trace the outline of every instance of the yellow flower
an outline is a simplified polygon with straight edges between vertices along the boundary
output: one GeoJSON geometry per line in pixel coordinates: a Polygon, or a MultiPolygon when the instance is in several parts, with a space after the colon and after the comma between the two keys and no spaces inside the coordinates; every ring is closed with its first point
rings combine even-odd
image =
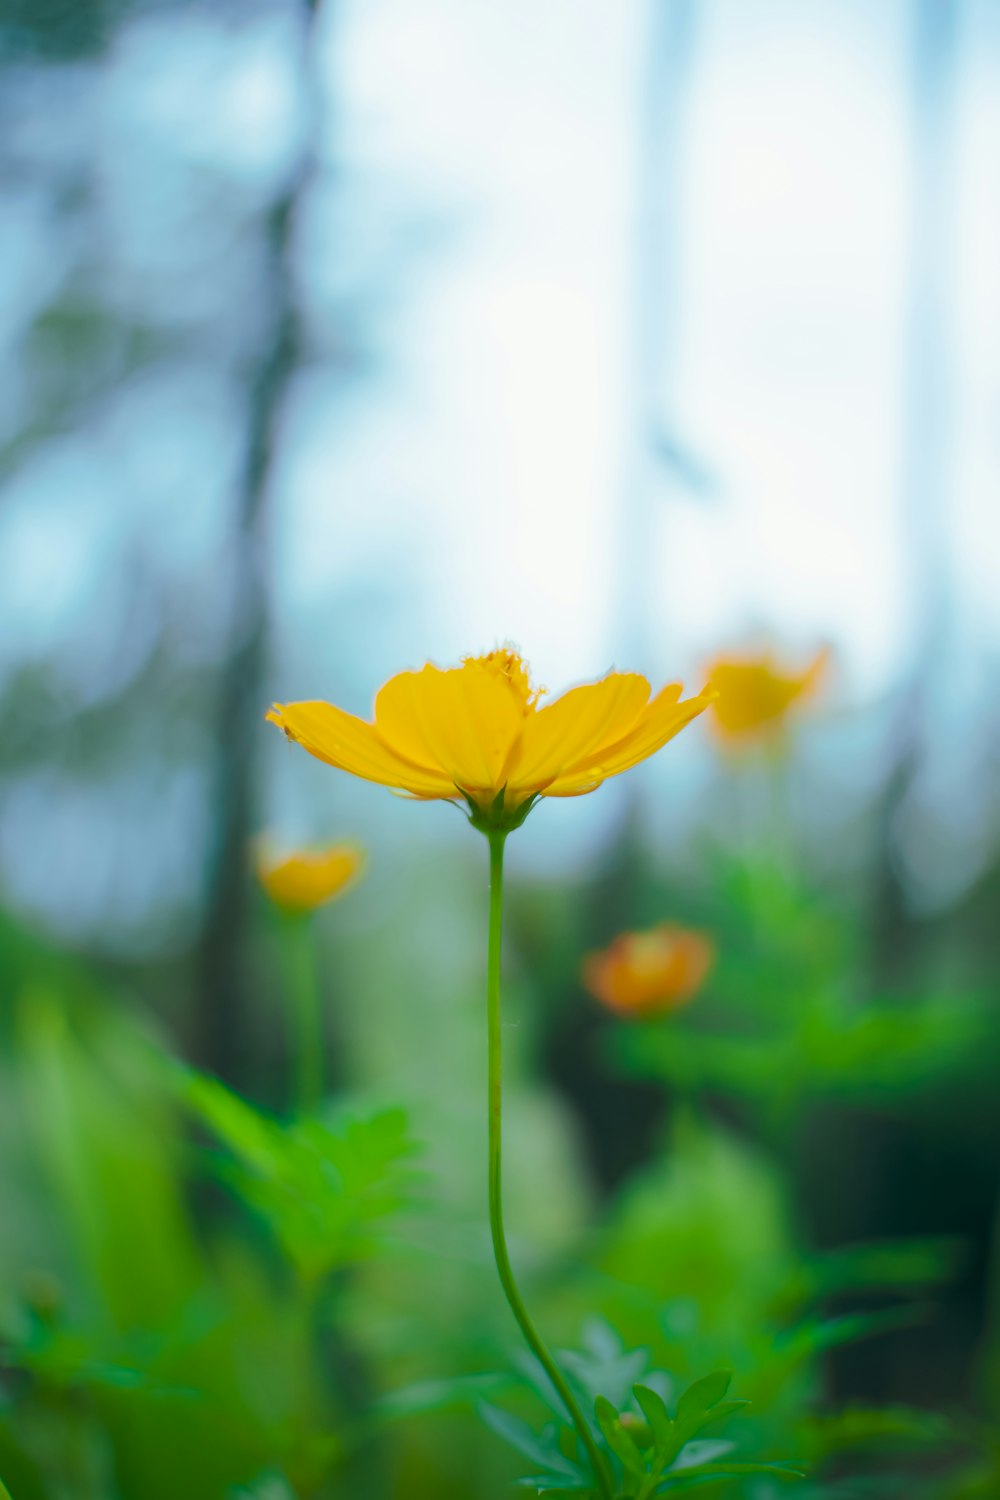
{"type": "Polygon", "coordinates": [[[459,667],[443,671],[432,664],[394,676],[378,691],[370,723],[321,700],[273,706],[266,717],[314,756],[342,770],[424,800],[466,800],[474,825],[482,829],[510,830],[520,824],[538,796],[580,796],[652,755],[709,705],[716,695],[710,689],[682,703],[680,685],[668,686],[650,700],[650,684],[640,675],[613,672],[595,683],[573,688],[551,703],[539,707],[540,690],[532,687],[525,662],[508,648],[465,659],[459,667]]]}
{"type": "Polygon", "coordinates": [[[703,934],[666,923],[647,931],[622,933],[602,952],[586,955],[581,970],[584,983],[593,995],[611,1010],[629,1018],[648,1018],[678,1008],[690,1000],[702,985],[714,961],[714,946],[703,934]]]}
{"type": "Polygon", "coordinates": [[[266,844],[258,849],[255,860],[257,876],[263,889],[274,904],[289,914],[306,914],[342,894],[357,878],[364,864],[364,857],[360,849],[348,844],[339,844],[278,854],[266,844]]]}
{"type": "Polygon", "coordinates": [[[771,737],[780,732],[792,707],[812,693],[824,674],[829,660],[829,651],[824,647],[804,671],[795,672],[776,662],[770,653],[755,655],[721,656],[712,663],[710,670],[713,683],[719,693],[711,723],[718,737],[727,742],[736,743],[771,737]]]}

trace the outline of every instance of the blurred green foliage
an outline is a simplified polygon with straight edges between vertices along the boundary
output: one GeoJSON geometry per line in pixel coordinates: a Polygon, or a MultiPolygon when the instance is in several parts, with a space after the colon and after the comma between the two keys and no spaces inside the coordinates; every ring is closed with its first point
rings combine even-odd
{"type": "Polygon", "coordinates": [[[914,1091],[947,1089],[949,1081],[961,1076],[964,1086],[990,1087],[992,1018],[985,994],[930,993],[885,996],[866,993],[866,960],[856,920],[821,906],[780,867],[762,859],[718,858],[716,895],[721,909],[711,912],[712,930],[720,935],[720,960],[708,995],[670,1025],[628,1029],[614,1039],[626,1069],[662,1079],[687,1096],[718,1090],[743,1099],[759,1123],[785,1135],[804,1111],[825,1098],[845,1098],[899,1109],[914,1091]]]}
{"type": "MultiPolygon", "coordinates": [[[[5,1021],[4,1096],[18,1100],[0,1169],[16,1222],[2,1244],[0,1471],[15,1500],[252,1496],[497,1497],[517,1478],[540,1493],[590,1495],[593,1483],[561,1404],[534,1359],[518,1351],[493,1279],[474,1183],[482,1142],[454,1122],[481,1110],[478,1001],[467,997],[467,970],[442,962],[439,1002],[455,1008],[447,1088],[430,1113],[426,1073],[410,1109],[331,1097],[318,1115],[280,1118],[171,1056],[162,1039],[107,1000],[96,974],[6,925],[2,952],[12,1003],[5,1021]]],[[[619,1495],[646,1497],[683,1489],[768,1500],[794,1483],[807,1500],[905,1494],[919,1500],[984,1500],[995,1491],[998,1453],[987,1422],[997,1356],[986,1346],[983,1397],[963,1409],[835,1397],[829,1361],[836,1350],[929,1333],[968,1257],[955,1237],[913,1235],[821,1249],[810,1246],[797,1197],[797,1132],[828,1092],[842,1111],[878,1103],[904,1116],[934,1094],[982,1087],[991,1023],[981,998],[869,1001],[850,923],[771,870],[748,882],[745,865],[720,882],[719,964],[705,994],[684,1011],[648,1024],[601,1023],[593,1066],[655,1078],[672,1102],[639,1158],[595,1211],[579,1204],[544,1254],[513,1246],[541,1322],[565,1345],[560,1361],[588,1413],[619,1495]]],[[[515,913],[510,1013],[534,1015],[511,1060],[511,1182],[537,1175],[542,1193],[514,1210],[542,1226],[547,1213],[544,1135],[517,1136],[535,1109],[520,1082],[549,1022],[537,1004],[538,971],[516,960],[536,939],[515,913]]],[[[341,952],[341,983],[358,979],[352,1026],[363,1028],[366,988],[386,978],[359,934],[341,952]]],[[[395,1087],[428,1061],[397,1049],[386,1079],[395,1087]]],[[[565,974],[577,929],[554,913],[552,929],[565,974]]],[[[358,1030],[342,1039],[341,1070],[357,1057],[358,1030]]],[[[418,1007],[438,984],[431,974],[406,997],[418,1007]]]]}
{"type": "Polygon", "coordinates": [[[268,1224],[289,1261],[306,1284],[314,1283],[376,1251],[379,1242],[373,1231],[379,1220],[403,1206],[406,1183],[399,1164],[414,1151],[408,1139],[405,1115],[399,1110],[383,1111],[366,1119],[346,1119],[338,1131],[319,1120],[305,1119],[283,1126],[259,1113],[214,1079],[192,1074],[184,1084],[183,1095],[200,1120],[228,1146],[233,1156],[217,1167],[239,1198],[268,1224]]]}
{"type": "MultiPolygon", "coordinates": [[[[219,474],[177,468],[169,506],[219,505],[218,536],[170,571],[155,504],[119,542],[123,608],[102,620],[89,599],[49,644],[10,651],[0,772],[10,789],[46,770],[34,807],[58,805],[48,840],[12,848],[43,862],[63,843],[61,792],[99,785],[102,837],[75,838],[81,885],[118,818],[117,895],[145,873],[146,895],[120,959],[113,932],[79,951],[0,912],[0,1500],[496,1500],[520,1480],[530,1491],[586,1495],[592,1482],[565,1414],[538,1365],[521,1351],[496,1286],[484,1219],[483,850],[428,879],[426,854],[384,862],[358,919],[318,933],[335,1092],[315,1114],[276,1115],[294,1070],[282,1050],[291,973],[241,890],[213,907],[197,852],[167,894],[149,828],[174,775],[197,787],[179,843],[241,850],[260,802],[231,702],[262,705],[269,560],[255,518],[286,417],[280,391],[300,343],[315,371],[372,370],[362,315],[399,296],[393,254],[369,257],[320,318],[310,306],[296,208],[310,169],[307,127],[283,180],[253,187],[197,163],[183,191],[137,158],[126,174],[149,190],[140,254],[118,257],[131,220],[88,162],[121,120],[102,94],[93,134],[64,101],[76,84],[104,88],[132,43],[122,18],[159,21],[171,8],[119,0],[4,0],[0,22],[12,203],[39,190],[62,271],[39,282],[14,350],[25,398],[0,435],[0,481],[92,424],[117,464],[140,377],[157,371],[186,392],[209,365],[226,378],[219,474]],[[224,1054],[242,1091],[188,1065],[223,1007],[203,950],[216,944],[234,1004],[224,1054]],[[12,127],[29,96],[35,145],[12,127]]],[[[561,880],[513,878],[506,991],[508,1215],[516,1267],[588,1415],[620,1494],[646,1498],[695,1486],[707,1499],[774,1500],[794,1483],[803,1500],[996,1500],[1000,1493],[1000,1246],[995,1215],[1000,1114],[995,918],[1000,872],[996,850],[957,906],[923,919],[908,910],[888,830],[910,747],[904,747],[872,812],[872,869],[837,884],[801,857],[789,801],[792,760],[720,774],[707,800],[723,810],[714,843],[703,830],[680,855],[654,848],[639,803],[601,859],[561,880]],[[665,917],[710,933],[719,960],[704,993],[677,1015],[641,1026],[612,1021],[580,993],[582,953],[665,917]]],[[[188,441],[189,407],[121,461],[129,482],[151,490],[188,441]]],[[[321,617],[377,629],[396,579],[344,585],[371,592],[367,612],[321,617]]]]}

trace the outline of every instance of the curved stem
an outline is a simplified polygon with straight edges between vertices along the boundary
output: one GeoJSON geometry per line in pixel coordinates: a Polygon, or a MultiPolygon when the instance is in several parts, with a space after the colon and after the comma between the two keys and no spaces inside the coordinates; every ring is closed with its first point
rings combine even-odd
{"type": "Polygon", "coordinates": [[[537,1331],[524,1304],[512,1271],[504,1232],[502,1202],[502,1072],[500,1004],[500,962],[502,911],[503,860],[506,832],[493,831],[488,835],[490,850],[490,893],[488,969],[489,1217],[494,1255],[501,1284],[507,1301],[527,1344],[543,1367],[569,1414],[589,1457],[598,1487],[605,1500],[613,1500],[608,1468],[565,1378],[537,1331]]]}

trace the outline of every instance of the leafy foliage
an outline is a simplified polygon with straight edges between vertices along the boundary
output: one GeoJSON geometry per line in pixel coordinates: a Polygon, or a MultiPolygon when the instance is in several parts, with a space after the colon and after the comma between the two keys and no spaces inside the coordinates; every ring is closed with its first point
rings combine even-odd
{"type": "Polygon", "coordinates": [[[268,1225],[299,1274],[310,1282],[370,1255],[377,1248],[376,1227],[409,1200],[415,1179],[407,1164],[416,1152],[401,1110],[383,1110],[362,1118],[345,1117],[334,1127],[311,1117],[283,1124],[253,1107],[217,1080],[194,1072],[183,1074],[182,1095],[198,1119],[224,1144],[228,1154],[215,1163],[219,1174],[268,1225]]]}
{"type": "MultiPolygon", "coordinates": [[[[799,1479],[804,1472],[792,1465],[732,1457],[737,1445],[727,1440],[701,1440],[701,1435],[710,1425],[723,1424],[746,1409],[749,1401],[725,1399],[731,1382],[730,1372],[718,1371],[695,1381],[681,1391],[672,1415],[665,1394],[673,1385],[668,1375],[647,1371],[648,1357],[641,1351],[624,1352],[612,1328],[595,1322],[587,1330],[587,1348],[583,1354],[564,1353],[560,1359],[593,1412],[593,1434],[604,1451],[617,1496],[643,1500],[708,1479],[722,1480],[768,1474],[780,1479],[799,1479]]],[[[484,1404],[479,1409],[489,1426],[533,1465],[533,1473],[522,1482],[540,1495],[600,1497],[592,1471],[559,1397],[532,1360],[525,1372],[532,1386],[547,1404],[553,1417],[539,1432],[507,1410],[484,1404]]]]}
{"type": "Polygon", "coordinates": [[[866,987],[855,931],[843,916],[820,903],[785,871],[760,855],[739,859],[716,856],[721,906],[712,913],[711,926],[722,935],[720,964],[704,999],[680,1015],[616,1030],[611,1044],[615,1058],[630,1072],[664,1080],[689,1096],[717,1089],[750,1102],[766,1122],[783,1124],[821,1099],[898,1101],[951,1077],[983,1070],[981,1050],[991,1037],[992,1013],[982,993],[946,994],[932,990],[907,996],[871,993],[866,987]]]}
{"type": "Polygon", "coordinates": [[[25,993],[18,1008],[20,1064],[29,1131],[74,1250],[54,1271],[38,1269],[0,1311],[0,1471],[20,1500],[56,1500],[69,1473],[79,1500],[101,1500],[119,1491],[164,1500],[182,1492],[193,1500],[216,1500],[235,1484],[288,1483],[294,1493],[311,1493],[339,1468],[371,1426],[344,1413],[337,1369],[317,1359],[318,1276],[353,1265],[378,1247],[388,1214],[407,1196],[412,1145],[402,1113],[388,1110],[330,1125],[307,1121],[285,1128],[215,1083],[165,1061],[142,1035],[108,1011],[86,1008],[73,1017],[47,991],[25,993]],[[299,1271],[291,1289],[243,1245],[223,1237],[207,1250],[189,1217],[178,1106],[182,1100],[225,1141],[232,1154],[220,1163],[253,1209],[269,1222],[299,1271]]]}

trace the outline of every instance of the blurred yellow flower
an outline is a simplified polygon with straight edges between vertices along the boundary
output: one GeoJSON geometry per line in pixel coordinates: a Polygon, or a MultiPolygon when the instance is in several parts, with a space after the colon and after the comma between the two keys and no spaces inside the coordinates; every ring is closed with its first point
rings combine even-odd
{"type": "Polygon", "coordinates": [[[581,970],[584,984],[595,997],[610,1009],[623,1016],[639,1019],[662,1014],[680,1007],[692,999],[703,983],[714,961],[714,946],[705,935],[665,922],[649,931],[621,933],[604,951],[586,955],[581,970]]]}
{"type": "Polygon", "coordinates": [[[306,914],[342,894],[358,877],[364,863],[364,854],[356,847],[347,843],[278,853],[265,843],[257,851],[255,861],[257,876],[266,894],[275,905],[289,914],[306,914]]]}
{"type": "Polygon", "coordinates": [[[548,705],[539,707],[540,691],[532,686],[526,665],[512,648],[464,659],[461,666],[444,671],[431,664],[393,676],[376,695],[373,722],[367,722],[321,700],[273,706],[266,717],[315,757],[349,773],[425,800],[465,798],[477,828],[507,830],[518,826],[538,797],[582,795],[652,755],[711,703],[716,695],[711,689],[682,702],[680,685],[667,686],[650,700],[650,685],[641,675],[613,672],[591,684],[573,688],[548,705]]]}
{"type": "Polygon", "coordinates": [[[717,736],[725,742],[736,743],[770,737],[781,730],[792,707],[810,695],[824,675],[829,659],[829,648],[822,648],[804,672],[794,672],[776,661],[771,653],[720,656],[711,664],[710,674],[718,695],[711,721],[717,736]]]}

